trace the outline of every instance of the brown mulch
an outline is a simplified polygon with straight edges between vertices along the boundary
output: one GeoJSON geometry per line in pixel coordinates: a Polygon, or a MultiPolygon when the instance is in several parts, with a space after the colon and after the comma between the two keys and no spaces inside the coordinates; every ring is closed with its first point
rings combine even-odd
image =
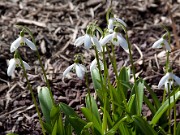
{"type": "MultiPolygon", "coordinates": [[[[84,65],[88,66],[93,59],[94,55],[93,51],[87,51],[83,49],[83,47],[76,48],[73,43],[77,37],[83,35],[85,32],[86,27],[90,22],[97,21],[100,27],[105,28],[106,26],[106,21],[105,17],[108,7],[112,7],[116,15],[124,20],[127,24],[129,37],[133,47],[133,55],[136,66],[136,73],[147,81],[154,89],[160,98],[163,91],[157,90],[157,86],[158,82],[163,75],[163,68],[165,64],[165,57],[161,53],[163,49],[155,50],[151,48],[152,44],[165,32],[161,26],[163,24],[170,30],[172,39],[172,46],[173,50],[170,57],[174,71],[177,76],[180,76],[180,46],[178,46],[178,41],[173,38],[176,36],[180,36],[180,0],[169,0],[168,2],[164,0],[148,0],[144,1],[124,0],[112,0],[112,6],[109,0],[106,1],[102,0],[41,0],[29,0],[25,1],[17,0],[1,0],[0,3],[0,66],[0,135],[3,135],[9,132],[19,133],[21,135],[38,135],[42,133],[39,124],[37,114],[31,99],[30,93],[27,88],[27,83],[20,68],[18,68],[12,77],[8,77],[6,73],[8,60],[13,57],[9,49],[12,42],[18,37],[19,31],[15,26],[17,24],[28,26],[34,34],[47,73],[56,102],[64,102],[71,106],[77,110],[83,106],[86,93],[86,86],[84,81],[79,80],[75,75],[73,78],[65,80],[66,84],[62,82],[62,74],[66,67],[73,63],[73,58],[76,53],[83,53],[86,60],[84,65]],[[172,17],[176,26],[176,33],[173,32],[171,20],[169,16],[170,10],[172,13],[172,17]],[[137,51],[138,47],[141,51],[137,51]]],[[[29,80],[33,87],[35,94],[37,91],[37,86],[43,86],[45,85],[40,67],[35,53],[27,47],[22,47],[20,51],[23,59],[31,65],[32,69],[28,73],[29,80]]],[[[129,66],[129,59],[126,53],[120,48],[116,48],[118,67],[125,65],[129,66]]],[[[144,115],[150,115],[148,109],[144,107],[144,115]]],[[[177,115],[180,116],[180,108],[179,106],[177,115]]],[[[91,83],[90,87],[93,94],[93,88],[91,83]]]]}

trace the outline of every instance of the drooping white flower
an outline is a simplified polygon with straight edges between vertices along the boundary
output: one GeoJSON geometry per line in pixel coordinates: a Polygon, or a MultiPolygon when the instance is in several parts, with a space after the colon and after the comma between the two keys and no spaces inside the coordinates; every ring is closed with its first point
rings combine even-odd
{"type": "MultiPolygon", "coordinates": [[[[20,60],[16,58],[12,58],[14,59],[10,59],[9,64],[7,71],[7,75],[9,76],[13,76],[12,75],[17,65],[20,65],[20,60]]],[[[30,66],[24,61],[22,61],[26,70],[30,70],[30,66]]]]}
{"type": "Polygon", "coordinates": [[[35,44],[26,38],[21,36],[20,36],[11,44],[10,51],[13,52],[21,45],[19,44],[24,43],[22,44],[26,43],[32,50],[36,50],[36,48],[35,44]]]}
{"type": "MultiPolygon", "coordinates": [[[[92,72],[96,67],[97,69],[97,60],[95,59],[91,62],[90,67],[90,71],[92,72]]],[[[99,61],[101,70],[104,70],[104,65],[100,59],[99,61]]]]}
{"type": "Polygon", "coordinates": [[[121,19],[117,18],[110,18],[108,21],[108,28],[109,32],[113,32],[114,26],[114,24],[116,21],[120,23],[126,27],[127,27],[126,23],[121,19]]]}
{"type": "Polygon", "coordinates": [[[75,43],[76,48],[77,47],[83,44],[84,42],[84,48],[88,50],[89,49],[93,46],[91,45],[94,44],[97,48],[97,50],[101,52],[102,50],[101,46],[96,36],[92,36],[88,34],[84,34],[86,35],[80,37],[76,39],[74,45],[75,43]]]}
{"type": "Polygon", "coordinates": [[[179,86],[180,84],[180,78],[172,73],[171,72],[167,72],[165,76],[162,77],[158,85],[159,90],[163,85],[165,85],[165,89],[168,90],[168,84],[170,89],[172,84],[173,84],[173,79],[179,86]]]}
{"type": "Polygon", "coordinates": [[[153,48],[162,48],[163,46],[164,44],[166,49],[166,50],[171,51],[171,48],[169,44],[166,39],[165,39],[162,37],[154,43],[152,47],[153,48]]]}
{"type": "Polygon", "coordinates": [[[120,46],[119,45],[128,53],[129,53],[128,43],[127,42],[120,33],[114,32],[112,33],[107,35],[102,39],[100,41],[101,46],[102,46],[106,45],[110,40],[112,43],[113,44],[116,46],[120,46]]]}
{"type": "Polygon", "coordinates": [[[86,70],[85,66],[84,66],[81,64],[75,63],[71,65],[63,72],[63,77],[66,77],[73,68],[74,68],[77,76],[81,79],[83,79],[83,78],[85,74],[86,70]]]}

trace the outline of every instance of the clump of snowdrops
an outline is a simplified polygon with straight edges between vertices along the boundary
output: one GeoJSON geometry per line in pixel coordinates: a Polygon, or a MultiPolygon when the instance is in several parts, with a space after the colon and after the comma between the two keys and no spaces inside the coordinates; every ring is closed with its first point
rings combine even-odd
{"type": "Polygon", "coordinates": [[[116,134],[123,135],[180,135],[180,122],[177,122],[176,109],[176,103],[180,96],[180,78],[173,73],[169,59],[169,54],[171,53],[170,38],[170,32],[165,28],[166,32],[163,36],[154,43],[152,47],[156,49],[161,48],[165,48],[167,57],[164,75],[160,80],[158,85],[158,89],[164,88],[163,100],[161,101],[153,91],[151,87],[140,77],[136,77],[135,73],[136,73],[132,55],[131,44],[127,32],[127,26],[125,22],[117,17],[109,10],[106,15],[107,23],[107,28],[103,30],[94,23],[87,26],[86,34],[76,39],[74,45],[77,47],[83,45],[86,50],[92,49],[95,53],[95,58],[90,65],[90,69],[84,66],[82,56],[78,54],[74,56],[74,64],[70,65],[63,73],[63,79],[68,76],[70,71],[74,71],[78,78],[86,81],[87,87],[87,95],[85,99],[85,107],[80,108],[84,117],[82,118],[70,107],[64,103],[60,103],[56,104],[53,98],[50,86],[39,54],[36,45],[35,40],[31,32],[27,27],[19,26],[22,30],[18,39],[15,40],[11,45],[10,51],[14,53],[14,58],[9,61],[9,65],[7,73],[10,77],[12,75],[17,65],[22,67],[34,103],[37,111],[43,135],[49,134],[52,135],[70,135],[74,134],[81,135],[112,135],[116,134]],[[38,87],[38,97],[43,117],[42,117],[30,83],[29,82],[26,71],[30,69],[30,67],[26,62],[22,60],[18,48],[23,45],[27,45],[37,54],[47,86],[43,87],[38,87]],[[120,46],[127,54],[130,60],[130,68],[125,67],[117,68],[117,64],[115,50],[115,46],[120,46]],[[142,107],[144,103],[147,106],[151,112],[151,118],[148,119],[142,115],[142,107]],[[97,98],[96,100],[90,91],[89,86],[89,75],[91,76],[97,98]],[[110,78],[109,65],[112,65],[116,86],[110,78]],[[144,93],[145,88],[149,93],[152,99],[148,99],[144,93]],[[25,38],[25,32],[31,36],[32,41],[25,38]],[[130,81],[132,77],[134,82],[130,81]],[[124,34],[120,33],[122,30],[124,34]],[[100,104],[96,105],[98,101],[100,104]]]}

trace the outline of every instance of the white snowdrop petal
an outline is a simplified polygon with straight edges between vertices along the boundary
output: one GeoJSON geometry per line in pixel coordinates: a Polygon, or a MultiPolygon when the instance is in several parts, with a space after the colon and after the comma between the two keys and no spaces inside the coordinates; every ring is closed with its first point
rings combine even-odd
{"type": "Polygon", "coordinates": [[[101,46],[104,46],[106,44],[111,40],[112,40],[113,36],[113,34],[109,34],[107,35],[101,40],[100,41],[101,46]]]}
{"type": "Polygon", "coordinates": [[[68,67],[67,68],[63,73],[63,77],[66,77],[69,72],[71,71],[74,66],[74,64],[73,64],[68,67]]]}
{"type": "Polygon", "coordinates": [[[26,70],[30,70],[31,68],[28,63],[27,64],[24,60],[23,62],[24,66],[26,70]]]}
{"type": "Polygon", "coordinates": [[[78,64],[81,69],[85,72],[87,71],[85,66],[81,64],[78,64]]]}
{"type": "Polygon", "coordinates": [[[84,38],[84,48],[88,50],[91,46],[91,38],[87,33],[84,38]]]}
{"type": "Polygon", "coordinates": [[[90,71],[92,72],[96,67],[97,62],[95,58],[91,63],[90,66],[90,71]]]}
{"type": "Polygon", "coordinates": [[[104,65],[102,61],[101,60],[99,61],[101,70],[104,70],[104,65]]]}
{"type": "Polygon", "coordinates": [[[117,21],[122,24],[126,27],[127,27],[127,25],[122,19],[116,18],[115,17],[116,21],[117,21]]]}
{"type": "Polygon", "coordinates": [[[171,51],[171,48],[168,42],[164,39],[163,42],[165,46],[165,48],[169,51],[171,51]]]}
{"type": "Polygon", "coordinates": [[[25,43],[33,50],[36,50],[36,47],[34,43],[28,39],[26,38],[24,38],[25,43]]]}
{"type": "Polygon", "coordinates": [[[78,38],[77,38],[74,43],[75,46],[77,47],[83,44],[84,42],[84,37],[86,36],[82,36],[78,38]]]}
{"type": "Polygon", "coordinates": [[[95,36],[91,38],[93,43],[97,48],[98,51],[101,52],[102,52],[102,48],[99,41],[98,40],[95,36]]]}
{"type": "Polygon", "coordinates": [[[84,73],[85,73],[79,65],[80,64],[75,64],[75,68],[77,76],[81,79],[83,79],[84,75],[84,73]]]}
{"type": "Polygon", "coordinates": [[[114,19],[110,18],[108,21],[108,29],[111,33],[113,30],[113,26],[114,28],[113,22],[114,24],[114,19]]]}
{"type": "Polygon", "coordinates": [[[7,74],[8,76],[12,76],[13,73],[15,69],[16,65],[16,60],[15,59],[11,59],[9,62],[9,65],[7,70],[7,74]]]}
{"type": "Polygon", "coordinates": [[[180,84],[180,78],[177,76],[173,74],[172,77],[179,86],[180,84]]]}
{"type": "Polygon", "coordinates": [[[168,82],[168,80],[170,76],[169,72],[168,74],[167,72],[166,75],[162,77],[158,85],[159,90],[163,85],[164,85],[167,80],[168,82]]]}
{"type": "Polygon", "coordinates": [[[127,41],[120,35],[117,36],[118,42],[123,49],[128,53],[129,53],[129,50],[127,41]]]}
{"type": "Polygon", "coordinates": [[[11,53],[15,51],[20,45],[21,41],[22,38],[21,37],[17,38],[11,45],[10,50],[11,53]]]}
{"type": "Polygon", "coordinates": [[[152,47],[153,48],[161,48],[162,47],[161,44],[162,43],[164,39],[162,38],[161,38],[155,42],[152,47]]]}

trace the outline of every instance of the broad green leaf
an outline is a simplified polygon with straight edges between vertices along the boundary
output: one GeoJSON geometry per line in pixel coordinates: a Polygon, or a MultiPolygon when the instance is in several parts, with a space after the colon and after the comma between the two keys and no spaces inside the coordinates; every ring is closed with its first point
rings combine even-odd
{"type": "Polygon", "coordinates": [[[57,123],[57,128],[58,126],[57,130],[58,134],[61,135],[66,135],[65,132],[65,128],[64,130],[65,127],[63,121],[63,119],[61,113],[59,113],[59,117],[57,123]]]}
{"type": "Polygon", "coordinates": [[[155,125],[161,117],[166,110],[167,112],[167,109],[169,109],[173,107],[174,101],[175,103],[180,96],[180,91],[179,91],[175,93],[175,102],[174,99],[173,94],[170,98],[170,105],[169,103],[169,99],[165,99],[167,100],[163,103],[154,116],[151,122],[152,125],[155,125]]]}
{"type": "Polygon", "coordinates": [[[57,121],[56,121],[54,126],[53,129],[52,134],[50,135],[57,135],[57,121]]]}
{"type": "Polygon", "coordinates": [[[92,112],[98,121],[100,124],[101,122],[100,116],[96,102],[92,96],[90,97],[91,99],[91,103],[89,99],[89,98],[88,94],[85,99],[86,104],[87,105],[85,106],[91,110],[92,109],[92,112]],[[93,108],[91,108],[91,107],[92,107],[93,108]]]}
{"type": "Polygon", "coordinates": [[[132,90],[131,95],[135,94],[135,98],[132,106],[131,111],[132,114],[136,114],[140,116],[141,114],[143,101],[144,91],[144,81],[141,79],[139,79],[139,80],[135,82],[133,89],[133,92],[132,90]]]}
{"type": "Polygon", "coordinates": [[[132,108],[132,106],[135,98],[135,94],[131,95],[131,96],[128,102],[128,106],[129,112],[132,108]]]}
{"type": "Polygon", "coordinates": [[[176,135],[180,135],[180,121],[177,126],[176,133],[176,135]]]}
{"type": "Polygon", "coordinates": [[[52,126],[53,127],[50,123],[44,122],[43,121],[43,125],[47,133],[51,134],[52,132],[52,128],[53,130],[52,126]]]}
{"type": "Polygon", "coordinates": [[[78,117],[78,116],[74,110],[70,107],[64,103],[60,103],[59,105],[62,112],[63,111],[64,112],[66,116],[77,117],[78,117]]]}
{"type": "Polygon", "coordinates": [[[151,111],[153,115],[157,112],[156,111],[154,107],[147,97],[144,95],[144,101],[151,111]]]}
{"type": "Polygon", "coordinates": [[[51,122],[50,119],[50,112],[53,106],[53,102],[50,95],[49,90],[47,87],[40,87],[42,88],[38,88],[38,96],[40,104],[41,109],[43,113],[44,119],[45,117],[46,122],[50,123],[51,122]]]}
{"type": "Polygon", "coordinates": [[[88,121],[89,122],[93,122],[94,128],[97,129],[98,132],[101,133],[102,133],[102,129],[101,124],[100,125],[97,119],[92,113],[90,109],[84,107],[82,108],[81,109],[81,110],[84,115],[88,121]]]}
{"type": "Polygon", "coordinates": [[[69,121],[72,127],[73,127],[75,132],[77,133],[75,134],[79,134],[77,135],[81,134],[82,131],[87,124],[88,123],[83,120],[77,117],[69,117],[69,121]]]}
{"type": "Polygon", "coordinates": [[[144,84],[146,88],[149,92],[153,100],[153,102],[155,105],[155,109],[158,110],[161,105],[161,104],[155,93],[153,91],[144,80],[144,84]]]}
{"type": "Polygon", "coordinates": [[[65,135],[72,135],[72,127],[69,120],[69,117],[66,117],[65,120],[65,124],[64,128],[65,132],[65,135]]]}
{"type": "Polygon", "coordinates": [[[134,121],[135,126],[137,126],[141,131],[144,135],[157,135],[156,131],[150,126],[150,124],[141,117],[136,115],[133,115],[132,118],[134,121]]]}
{"type": "MultiPolygon", "coordinates": [[[[137,90],[138,94],[137,92],[138,95],[136,95],[137,97],[137,101],[135,101],[139,103],[137,103],[138,107],[137,105],[138,108],[137,108],[140,116],[141,114],[143,101],[144,91],[144,81],[140,79],[139,81],[138,79],[137,90]]],[[[136,99],[136,98],[135,97],[135,99],[136,99]]]]}
{"type": "Polygon", "coordinates": [[[127,124],[121,123],[120,123],[119,127],[119,131],[120,131],[122,135],[131,135],[131,130],[128,129],[126,125],[127,124]]]}
{"type": "Polygon", "coordinates": [[[53,106],[50,112],[50,117],[52,125],[54,125],[59,116],[60,110],[61,109],[57,106],[53,106]]]}
{"type": "Polygon", "coordinates": [[[100,82],[100,79],[99,70],[95,68],[91,73],[92,81],[93,81],[94,89],[97,90],[98,88],[98,90],[102,89],[100,82]]]}
{"type": "Polygon", "coordinates": [[[114,135],[118,129],[121,123],[125,120],[126,120],[126,117],[125,117],[121,119],[114,124],[114,126],[104,135],[114,135]]]}
{"type": "MultiPolygon", "coordinates": [[[[129,77],[126,67],[122,67],[119,74],[118,78],[118,82],[120,82],[119,85],[120,90],[119,88],[119,90],[124,92],[125,97],[127,97],[127,95],[128,87],[127,88],[126,83],[128,86],[129,82],[130,78],[129,77]]],[[[121,94],[120,92],[119,94],[121,94]]]]}

